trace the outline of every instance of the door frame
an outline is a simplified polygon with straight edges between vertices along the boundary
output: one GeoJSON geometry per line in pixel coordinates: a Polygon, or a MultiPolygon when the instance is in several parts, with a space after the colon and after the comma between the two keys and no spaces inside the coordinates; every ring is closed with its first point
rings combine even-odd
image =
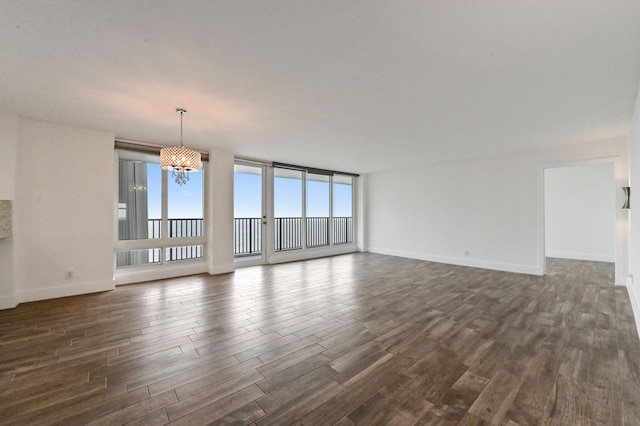
{"type": "Polygon", "coordinates": [[[545,225],[545,200],[544,187],[545,183],[544,174],[545,169],[577,166],[604,163],[613,163],[614,169],[614,186],[616,205],[615,242],[615,278],[612,285],[625,285],[628,273],[628,234],[629,218],[628,211],[621,209],[623,200],[622,187],[629,186],[629,181],[626,161],[619,156],[607,156],[580,160],[550,163],[539,167],[538,179],[539,195],[538,205],[539,209],[538,221],[539,227],[538,242],[539,270],[541,275],[546,275],[545,225]]]}
{"type": "MultiPolygon", "coordinates": [[[[269,168],[267,163],[253,160],[248,160],[239,158],[235,158],[234,163],[234,169],[238,165],[257,168],[261,170],[261,222],[260,226],[261,232],[261,251],[260,256],[256,256],[236,257],[234,253],[234,265],[236,268],[240,267],[260,265],[266,264],[268,259],[268,255],[267,251],[269,246],[270,235],[269,216],[270,215],[267,202],[268,198],[268,194],[269,168]]],[[[235,190],[234,192],[234,207],[235,205],[235,190]]],[[[234,171],[234,184],[235,182],[235,169],[234,171]]],[[[235,219],[235,211],[234,213],[234,221],[235,219]]]]}

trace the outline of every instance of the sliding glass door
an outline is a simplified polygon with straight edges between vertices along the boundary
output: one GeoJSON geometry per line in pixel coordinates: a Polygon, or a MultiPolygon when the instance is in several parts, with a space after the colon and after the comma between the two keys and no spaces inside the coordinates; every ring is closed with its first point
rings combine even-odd
{"type": "Polygon", "coordinates": [[[236,266],[246,266],[264,263],[272,263],[351,252],[355,250],[354,239],[354,175],[285,165],[271,165],[254,161],[236,159],[234,171],[234,257],[236,266]]]}
{"type": "Polygon", "coordinates": [[[274,252],[325,248],[329,248],[336,245],[353,244],[353,184],[354,176],[318,170],[300,170],[283,167],[274,167],[274,252]]]}

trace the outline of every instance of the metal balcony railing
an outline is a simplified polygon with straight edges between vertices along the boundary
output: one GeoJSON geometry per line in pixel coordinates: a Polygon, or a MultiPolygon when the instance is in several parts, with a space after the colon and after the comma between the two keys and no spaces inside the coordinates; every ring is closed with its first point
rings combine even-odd
{"type": "MultiPolygon", "coordinates": [[[[168,219],[168,232],[169,238],[176,238],[195,237],[203,235],[203,219],[199,218],[176,218],[174,219],[168,219]]],[[[191,245],[187,246],[167,247],[167,261],[195,259],[203,258],[202,245],[191,245]]],[[[149,238],[154,239],[161,238],[161,219],[148,219],[148,230],[149,238]]],[[[154,249],[150,254],[150,263],[156,263],[160,261],[160,249],[154,249]]]]}
{"type": "MultiPolygon", "coordinates": [[[[169,238],[192,237],[203,235],[203,219],[199,218],[177,218],[173,219],[168,219],[168,230],[169,238]]],[[[148,232],[151,239],[161,238],[161,219],[148,219],[148,232]]]]}
{"type": "MultiPolygon", "coordinates": [[[[257,255],[261,254],[262,248],[262,233],[261,218],[234,218],[234,255],[238,256],[257,255]]],[[[299,217],[276,217],[274,221],[274,251],[281,251],[302,249],[302,238],[303,232],[302,228],[303,220],[299,217]]],[[[307,248],[323,247],[331,244],[330,235],[330,217],[307,217],[306,222],[306,244],[307,248]]],[[[353,217],[333,217],[333,245],[353,243],[353,217]]]]}
{"type": "MultiPolygon", "coordinates": [[[[306,247],[310,248],[323,247],[331,245],[348,244],[353,242],[353,217],[333,217],[333,242],[330,237],[330,217],[307,217],[306,222],[306,247]]],[[[262,218],[234,218],[234,256],[260,255],[262,251],[262,218]]],[[[303,218],[298,217],[276,217],[274,221],[274,251],[281,251],[301,249],[303,244],[302,231],[303,218]]],[[[168,220],[168,230],[169,238],[192,237],[204,235],[203,219],[195,218],[176,218],[168,220]]],[[[202,246],[183,246],[167,248],[167,261],[202,258],[202,246]]],[[[153,239],[161,238],[161,219],[148,219],[148,238],[153,239]]],[[[150,262],[158,262],[161,252],[157,250],[150,262]]]]}
{"type": "Polygon", "coordinates": [[[349,244],[353,243],[353,217],[334,217],[334,239],[333,241],[334,245],[341,244],[349,244]]]}
{"type": "Polygon", "coordinates": [[[238,256],[247,255],[256,255],[261,253],[262,241],[262,233],[261,218],[234,218],[234,255],[238,256]]]}

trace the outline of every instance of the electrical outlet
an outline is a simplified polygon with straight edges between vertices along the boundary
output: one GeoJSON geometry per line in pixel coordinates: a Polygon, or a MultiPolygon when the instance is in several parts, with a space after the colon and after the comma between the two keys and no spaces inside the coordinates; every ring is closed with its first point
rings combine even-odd
{"type": "Polygon", "coordinates": [[[66,270],[65,271],[65,278],[66,280],[70,280],[73,279],[74,275],[74,273],[73,269],[68,269],[66,270]]]}
{"type": "Polygon", "coordinates": [[[464,255],[466,256],[470,256],[470,250],[465,250],[464,255]]]}

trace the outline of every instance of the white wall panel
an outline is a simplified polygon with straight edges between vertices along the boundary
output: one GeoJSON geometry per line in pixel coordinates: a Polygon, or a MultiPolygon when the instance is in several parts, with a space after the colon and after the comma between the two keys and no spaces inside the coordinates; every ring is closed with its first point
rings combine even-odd
{"type": "MultiPolygon", "coordinates": [[[[615,163],[616,184],[626,176],[626,149],[624,139],[575,145],[569,145],[537,151],[510,154],[486,158],[371,174],[367,176],[366,201],[368,208],[367,234],[369,251],[447,263],[542,275],[544,269],[543,168],[608,158],[615,163]]],[[[616,275],[618,282],[624,282],[627,272],[627,242],[625,213],[621,211],[616,214],[616,275]]]]}
{"type": "Polygon", "coordinates": [[[614,165],[611,161],[605,163],[587,164],[575,166],[551,168],[545,170],[545,251],[547,257],[610,262],[615,262],[615,247],[616,189],[614,183],[614,165]]]}

